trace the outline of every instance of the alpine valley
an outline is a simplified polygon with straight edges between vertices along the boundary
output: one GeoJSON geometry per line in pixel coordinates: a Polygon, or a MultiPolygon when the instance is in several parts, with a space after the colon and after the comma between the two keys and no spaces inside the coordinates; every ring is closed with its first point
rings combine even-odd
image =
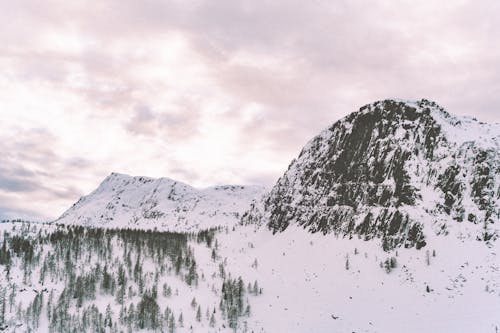
{"type": "Polygon", "coordinates": [[[455,116],[429,100],[405,101],[392,99],[372,103],[336,122],[309,141],[272,188],[232,185],[198,189],[168,178],[135,177],[114,173],[107,177],[96,190],[79,200],[52,223],[31,223],[24,221],[4,221],[0,226],[0,331],[11,332],[386,332],[500,332],[500,124],[485,124],[473,118],[455,116]]]}

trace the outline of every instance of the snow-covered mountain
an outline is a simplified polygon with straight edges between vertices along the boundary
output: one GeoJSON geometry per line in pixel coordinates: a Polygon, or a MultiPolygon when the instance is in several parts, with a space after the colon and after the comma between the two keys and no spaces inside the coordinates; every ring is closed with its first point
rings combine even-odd
{"type": "Polygon", "coordinates": [[[98,188],[88,195],[83,197],[57,219],[55,223],[89,226],[167,230],[181,232],[202,230],[222,226],[231,226],[237,223],[242,214],[249,208],[252,201],[260,198],[265,193],[265,188],[260,186],[250,186],[228,185],[211,187],[204,189],[197,189],[181,182],[166,178],[134,177],[122,174],[112,173],[102,182],[98,188]]]}
{"type": "Polygon", "coordinates": [[[365,240],[380,238],[385,251],[402,246],[421,248],[425,246],[430,235],[452,233],[459,238],[472,238],[488,242],[498,239],[500,228],[500,124],[486,124],[471,118],[453,116],[433,102],[424,99],[416,102],[386,100],[367,105],[335,123],[310,141],[279,180],[265,200],[263,211],[256,205],[244,218],[244,222],[266,223],[273,232],[284,231],[290,224],[297,224],[313,232],[332,233],[349,237],[356,236],[365,240]]]}
{"type": "Polygon", "coordinates": [[[11,222],[0,225],[0,331],[78,332],[257,332],[318,333],[385,332],[471,332],[498,333],[500,329],[500,217],[499,124],[485,124],[471,118],[452,116],[434,103],[426,100],[416,102],[385,100],[368,105],[340,120],[311,140],[269,193],[259,187],[224,186],[199,190],[169,179],[155,179],[112,174],[93,192],[76,203],[57,222],[73,226],[11,222]],[[122,227],[176,231],[164,232],[118,229],[122,227]],[[221,225],[235,227],[206,231],[202,230],[221,225]]]}

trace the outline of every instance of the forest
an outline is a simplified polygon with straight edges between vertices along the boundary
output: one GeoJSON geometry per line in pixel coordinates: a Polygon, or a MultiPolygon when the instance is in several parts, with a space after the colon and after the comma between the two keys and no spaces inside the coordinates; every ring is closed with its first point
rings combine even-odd
{"type": "Polygon", "coordinates": [[[124,229],[112,229],[20,223],[3,224],[0,241],[0,331],[99,332],[128,332],[145,331],[160,332],[193,331],[203,326],[203,331],[220,330],[245,331],[245,319],[252,314],[249,299],[263,293],[256,280],[245,284],[243,277],[233,278],[226,270],[225,261],[219,257],[216,235],[221,230],[213,229],[191,234],[124,229]],[[203,263],[204,269],[200,269],[195,253],[208,252],[209,264],[203,263]]]}

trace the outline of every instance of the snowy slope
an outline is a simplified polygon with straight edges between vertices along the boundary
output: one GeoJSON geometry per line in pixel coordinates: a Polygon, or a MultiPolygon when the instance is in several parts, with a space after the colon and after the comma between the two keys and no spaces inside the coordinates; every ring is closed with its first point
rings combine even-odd
{"type": "Polygon", "coordinates": [[[241,214],[249,208],[251,201],[260,198],[266,189],[259,186],[243,186],[231,185],[211,187],[204,189],[197,189],[183,183],[166,178],[132,177],[124,174],[112,173],[100,185],[97,189],[88,195],[83,197],[57,219],[55,223],[113,227],[125,227],[147,229],[182,231],[193,231],[222,226],[231,226],[238,222],[241,214]]]}
{"type": "MultiPolygon", "coordinates": [[[[161,314],[168,308],[175,316],[175,332],[234,332],[228,325],[227,313],[221,311],[222,283],[224,279],[242,277],[245,285],[257,283],[262,292],[257,295],[246,289],[243,296],[250,307],[250,313],[239,318],[236,332],[339,333],[363,332],[408,333],[431,332],[462,332],[495,333],[500,327],[500,266],[498,241],[490,247],[471,239],[460,240],[453,237],[430,236],[428,250],[403,249],[384,252],[376,240],[345,239],[332,234],[308,233],[298,226],[291,226],[281,233],[273,234],[267,230],[251,226],[237,226],[235,230],[217,231],[211,246],[188,239],[187,245],[196,261],[198,282],[190,286],[185,281],[186,271],[183,267],[180,274],[175,274],[174,263],[166,259],[159,262],[154,244],[142,247],[140,264],[143,281],[134,279],[137,262],[137,242],[127,243],[114,236],[109,243],[102,235],[92,241],[70,246],[72,256],[75,250],[83,255],[74,257],[73,270],[83,276],[96,272],[96,265],[107,266],[107,270],[116,279],[118,267],[125,264],[130,255],[132,264],[124,267],[129,270],[124,305],[127,313],[133,303],[137,309],[144,293],[156,286],[161,314]],[[395,258],[395,267],[386,270],[384,262],[389,258],[395,258]],[[165,296],[162,287],[166,283],[172,290],[172,294],[165,296]],[[201,305],[202,320],[196,320],[196,308],[201,305]],[[214,311],[215,323],[212,328],[208,319],[214,311]],[[190,306],[194,298],[197,306],[190,306]],[[183,324],[178,320],[183,313],[183,324]],[[221,276],[221,266],[226,274],[221,276]]],[[[42,291],[44,295],[40,320],[35,331],[47,333],[49,325],[54,325],[54,317],[47,318],[49,303],[54,310],[61,302],[55,302],[68,285],[64,277],[66,248],[60,246],[50,247],[50,241],[38,242],[37,237],[49,239],[56,244],[61,237],[47,237],[42,235],[68,230],[52,225],[37,225],[28,231],[18,224],[5,223],[0,226],[1,235],[20,236],[24,239],[33,238],[38,250],[35,259],[37,263],[26,266],[23,256],[14,256],[9,273],[4,269],[0,270],[0,279],[5,292],[7,308],[6,317],[7,332],[25,331],[27,318],[31,318],[36,296],[42,291]],[[52,263],[58,269],[47,269],[44,282],[40,276],[45,261],[50,262],[60,252],[62,258],[52,263]],[[10,274],[9,283],[5,282],[5,274],[10,274]],[[54,293],[52,304],[48,298],[50,293],[54,293]],[[9,306],[11,298],[16,306],[9,306]]],[[[85,300],[81,309],[77,308],[75,298],[70,297],[68,313],[80,316],[94,305],[103,316],[110,304],[113,323],[118,323],[118,330],[105,328],[104,332],[114,332],[127,327],[127,320],[120,319],[123,308],[116,300],[117,287],[114,295],[102,290],[102,280],[97,280],[96,299],[85,300]]],[[[140,329],[132,325],[132,332],[154,332],[150,329],[140,329]]],[[[168,319],[162,317],[161,323],[167,332],[168,319]]]]}
{"type": "Polygon", "coordinates": [[[263,295],[251,300],[252,315],[248,320],[249,327],[255,332],[299,332],[323,333],[380,332],[387,333],[408,332],[465,332],[496,333],[500,328],[500,275],[499,245],[496,241],[490,248],[472,239],[460,240],[453,237],[429,236],[427,249],[406,248],[384,252],[376,240],[365,241],[355,238],[351,239],[341,238],[333,234],[308,233],[296,225],[292,225],[283,232],[272,235],[263,228],[253,229],[248,225],[226,235],[222,234],[218,237],[221,255],[228,258],[227,270],[248,280],[258,280],[263,290],[263,295]],[[387,272],[384,262],[391,257],[395,258],[395,267],[387,272]]]}
{"type": "Polygon", "coordinates": [[[500,125],[482,123],[471,118],[453,116],[434,103],[424,100],[416,102],[388,100],[368,105],[336,123],[309,142],[269,194],[258,201],[265,191],[257,187],[227,187],[199,190],[168,179],[153,179],[112,174],[92,193],[75,204],[57,222],[84,226],[123,227],[183,231],[195,231],[217,226],[235,226],[212,231],[213,241],[205,243],[206,234],[161,236],[136,230],[133,237],[121,235],[119,230],[97,231],[85,227],[85,242],[75,242],[76,231],[55,225],[37,225],[34,229],[14,223],[0,224],[0,245],[6,242],[12,250],[10,269],[0,269],[0,307],[3,294],[9,299],[5,322],[10,333],[36,323],[28,320],[34,311],[36,295],[45,288],[54,293],[54,298],[68,301],[55,304],[43,299],[38,331],[43,332],[57,325],[48,308],[55,309],[62,303],[76,319],[69,322],[79,323],[85,311],[95,305],[102,318],[110,304],[113,328],[104,328],[105,333],[123,330],[147,332],[156,331],[132,326],[122,313],[140,305],[146,294],[157,287],[162,331],[189,332],[267,332],[271,333],[432,332],[463,332],[496,333],[500,332],[500,220],[500,160],[500,125]],[[117,282],[120,265],[127,268],[127,293],[122,305],[118,303],[117,289],[112,292],[103,287],[104,278],[98,274],[94,298],[90,297],[79,308],[73,295],[62,297],[66,288],[76,288],[67,277],[67,264],[75,275],[93,274],[103,265],[117,282]],[[223,283],[239,277],[251,287],[242,291],[245,308],[232,328],[223,283]],[[33,263],[29,264],[29,247],[23,239],[34,246],[33,263]],[[161,294],[163,283],[172,287],[172,295],[161,294]],[[193,284],[187,282],[192,269],[198,277],[193,284]],[[45,266],[51,267],[44,281],[40,277],[45,266]],[[196,318],[198,304],[201,308],[201,319],[196,318]],[[164,249],[178,241],[180,246],[164,249]],[[173,316],[175,329],[169,330],[173,316]],[[254,292],[257,281],[260,292],[254,292]],[[197,307],[190,304],[195,297],[197,307]]]}
{"type": "Polygon", "coordinates": [[[453,234],[457,237],[493,241],[499,237],[500,213],[500,124],[485,124],[471,118],[453,116],[433,102],[423,100],[416,102],[386,100],[367,105],[337,122],[310,141],[279,180],[265,200],[263,210],[257,204],[244,218],[245,223],[264,223],[275,232],[284,231],[290,224],[298,224],[312,232],[333,233],[347,237],[355,236],[367,240],[378,237],[386,250],[399,247],[424,247],[430,234],[453,234]]]}

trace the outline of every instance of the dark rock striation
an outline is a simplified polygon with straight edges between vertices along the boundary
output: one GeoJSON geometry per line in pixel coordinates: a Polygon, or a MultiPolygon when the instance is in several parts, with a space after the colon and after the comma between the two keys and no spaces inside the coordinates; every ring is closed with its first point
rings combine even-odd
{"type": "Polygon", "coordinates": [[[312,232],[333,233],[348,237],[356,236],[365,239],[380,238],[385,251],[399,246],[420,248],[426,245],[426,238],[431,230],[433,234],[446,234],[452,229],[462,236],[466,236],[462,227],[454,228],[453,224],[468,223],[473,227],[466,230],[467,235],[487,242],[498,238],[497,226],[500,218],[499,156],[500,128],[498,124],[485,124],[471,118],[453,116],[435,103],[424,99],[417,102],[386,100],[367,105],[337,122],[310,141],[276,184],[259,209],[255,207],[244,216],[243,222],[264,221],[273,232],[281,232],[292,224],[297,224],[312,232]]]}

